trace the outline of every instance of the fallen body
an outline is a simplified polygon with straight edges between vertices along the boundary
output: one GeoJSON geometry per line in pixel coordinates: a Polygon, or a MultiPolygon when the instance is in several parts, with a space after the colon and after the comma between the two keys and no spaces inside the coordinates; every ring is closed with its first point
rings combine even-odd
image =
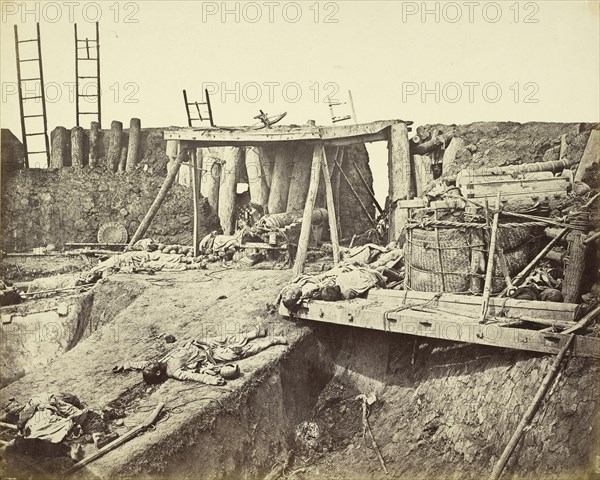
{"type": "Polygon", "coordinates": [[[164,382],[169,378],[174,378],[180,380],[190,380],[211,385],[223,385],[226,379],[231,379],[239,376],[239,368],[229,362],[242,359],[256,354],[274,345],[284,345],[288,343],[284,336],[268,336],[267,328],[263,325],[258,325],[251,330],[215,340],[191,340],[169,352],[157,362],[138,362],[116,367],[112,371],[117,372],[129,370],[141,370],[145,381],[149,384],[156,384],[164,382]]]}

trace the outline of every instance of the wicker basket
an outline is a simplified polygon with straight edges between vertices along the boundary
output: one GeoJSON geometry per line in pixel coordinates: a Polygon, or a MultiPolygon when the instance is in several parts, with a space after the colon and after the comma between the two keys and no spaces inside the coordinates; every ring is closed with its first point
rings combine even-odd
{"type": "MultiPolygon", "coordinates": [[[[485,260],[488,256],[489,240],[489,233],[480,228],[455,228],[439,227],[436,233],[435,229],[412,228],[408,230],[405,252],[405,286],[411,290],[430,292],[481,293],[485,274],[485,260]]],[[[498,230],[497,245],[503,249],[509,273],[512,277],[526,266],[536,245],[536,239],[533,227],[518,227],[516,228],[502,228],[498,230]]],[[[492,287],[492,292],[497,293],[505,287],[505,281],[500,267],[496,261],[494,268],[492,287]]]]}

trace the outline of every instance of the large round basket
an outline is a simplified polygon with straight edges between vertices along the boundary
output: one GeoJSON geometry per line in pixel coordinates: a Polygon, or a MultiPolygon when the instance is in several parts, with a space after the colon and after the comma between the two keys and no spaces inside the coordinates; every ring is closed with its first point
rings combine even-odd
{"type": "MultiPolygon", "coordinates": [[[[483,285],[489,246],[489,231],[473,227],[457,228],[439,227],[438,229],[417,227],[408,230],[405,248],[405,284],[408,289],[429,292],[481,293],[483,285]]],[[[534,228],[528,226],[498,229],[497,245],[503,251],[510,276],[514,276],[526,266],[535,250],[537,239],[534,228]]],[[[497,293],[505,287],[505,279],[498,261],[494,263],[492,293],[497,293]]]]}
{"type": "Polygon", "coordinates": [[[109,222],[102,225],[99,229],[97,236],[98,243],[105,244],[111,244],[126,243],[128,239],[128,234],[126,228],[121,224],[117,222],[109,222]]]}

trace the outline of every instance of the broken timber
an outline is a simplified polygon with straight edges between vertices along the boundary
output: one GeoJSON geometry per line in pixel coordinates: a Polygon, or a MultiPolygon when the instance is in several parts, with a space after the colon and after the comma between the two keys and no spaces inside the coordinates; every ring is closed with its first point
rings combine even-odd
{"type": "MultiPolygon", "coordinates": [[[[492,346],[554,354],[558,354],[571,336],[570,334],[544,332],[531,329],[509,327],[508,321],[513,320],[541,319],[554,320],[558,323],[576,325],[578,305],[510,299],[490,299],[487,324],[479,324],[478,319],[482,300],[476,296],[372,289],[366,299],[359,298],[348,301],[330,302],[315,300],[302,303],[294,314],[296,318],[411,335],[492,346]]],[[[600,358],[600,338],[575,335],[572,355],[584,357],[600,358]]],[[[280,315],[290,315],[285,307],[280,305],[280,315]]]]}

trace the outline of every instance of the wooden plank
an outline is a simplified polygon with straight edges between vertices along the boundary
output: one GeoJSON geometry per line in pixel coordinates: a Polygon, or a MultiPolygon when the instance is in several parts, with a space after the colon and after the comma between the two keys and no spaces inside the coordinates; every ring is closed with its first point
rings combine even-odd
{"type": "Polygon", "coordinates": [[[310,233],[312,224],[312,216],[318,190],[320,177],[321,164],[323,160],[322,156],[323,148],[322,144],[314,147],[311,170],[310,185],[306,200],[296,256],[293,271],[293,277],[300,276],[303,272],[308,249],[310,233]]]}
{"type": "Polygon", "coordinates": [[[534,180],[488,181],[484,183],[474,183],[460,184],[461,193],[465,196],[474,195],[480,196],[485,195],[495,195],[499,190],[504,195],[504,193],[520,194],[538,192],[550,192],[563,190],[566,191],[569,184],[568,178],[563,177],[553,177],[553,178],[534,180]]]}
{"type": "Polygon", "coordinates": [[[197,142],[201,146],[238,145],[251,146],[259,145],[269,142],[280,142],[301,141],[313,143],[344,146],[351,144],[387,140],[387,134],[386,129],[393,125],[401,124],[405,126],[411,123],[400,120],[383,120],[364,124],[350,125],[342,125],[318,127],[309,125],[295,126],[275,126],[269,129],[248,129],[248,127],[206,128],[181,128],[165,130],[164,135],[165,140],[184,140],[197,142]]]}
{"type": "MultiPolygon", "coordinates": [[[[475,320],[463,319],[458,316],[443,315],[406,309],[394,313],[366,299],[355,299],[350,301],[328,302],[316,300],[302,303],[298,310],[293,313],[295,318],[390,332],[454,341],[553,354],[558,354],[571,335],[560,334],[523,329],[509,328],[494,323],[480,324],[475,320]]],[[[600,338],[576,336],[573,349],[573,355],[583,357],[600,358],[600,338]]],[[[281,304],[279,314],[289,315],[287,309],[281,304]]]]}
{"type": "MultiPolygon", "coordinates": [[[[482,184],[480,183],[512,181],[518,180],[511,173],[495,174],[482,174],[476,170],[462,169],[456,177],[456,184],[458,187],[472,183],[482,184]]],[[[520,176],[525,180],[539,180],[555,178],[553,173],[549,171],[542,171],[540,172],[533,172],[518,174],[520,176]]]]}
{"type": "Polygon", "coordinates": [[[332,245],[334,266],[338,264],[340,260],[339,238],[338,235],[337,220],[333,195],[333,192],[326,154],[324,146],[322,146],[321,161],[322,170],[324,178],[326,194],[326,201],[327,207],[331,241],[332,245]]]}
{"type": "MultiPolygon", "coordinates": [[[[425,292],[379,289],[370,289],[367,299],[382,303],[387,307],[398,307],[407,305],[423,304],[430,301],[430,307],[438,306],[461,313],[471,315],[475,320],[481,307],[481,300],[479,296],[442,293],[437,300],[433,301],[438,294],[431,292],[425,292]]],[[[551,320],[568,321],[575,322],[579,309],[579,305],[568,303],[557,303],[506,298],[499,298],[491,297],[488,310],[490,316],[497,317],[505,316],[509,318],[529,319],[544,318],[551,320]]]]}

